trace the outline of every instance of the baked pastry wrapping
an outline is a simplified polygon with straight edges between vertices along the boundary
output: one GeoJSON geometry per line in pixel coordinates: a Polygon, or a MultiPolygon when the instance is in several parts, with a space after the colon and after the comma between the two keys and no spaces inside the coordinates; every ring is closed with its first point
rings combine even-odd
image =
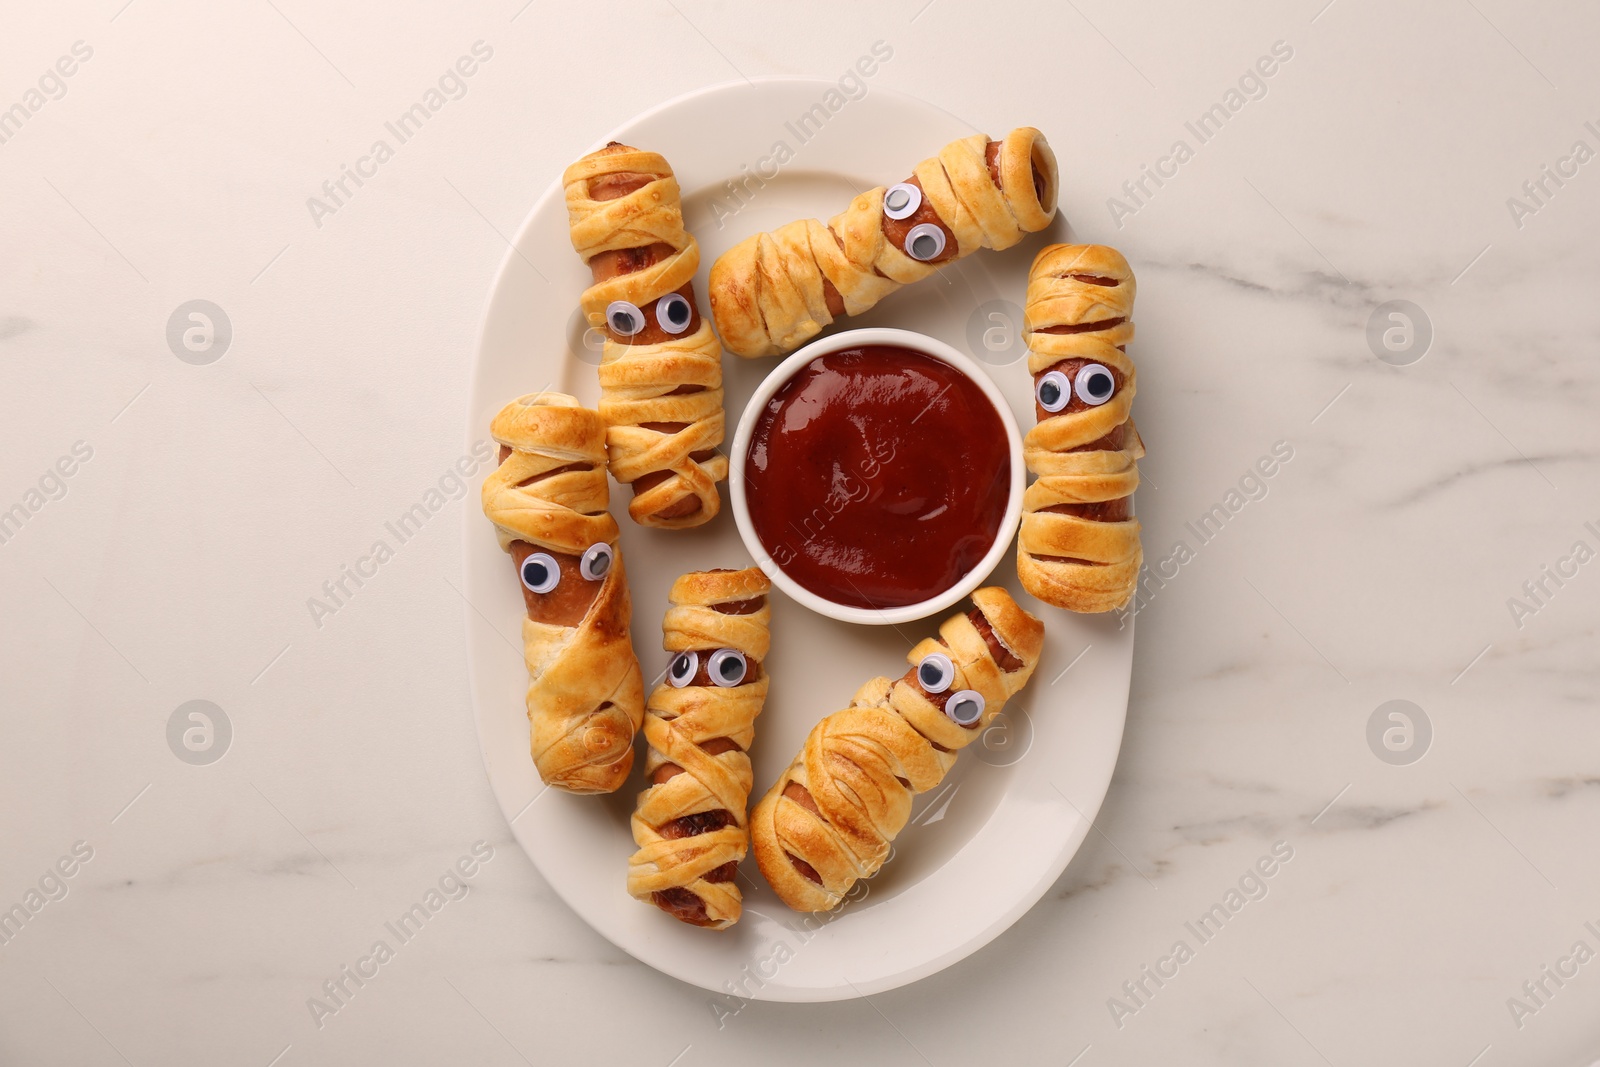
{"type": "Polygon", "coordinates": [[[717,483],[727,477],[727,458],[717,450],[725,436],[720,342],[696,306],[692,280],[699,264],[699,247],[683,225],[679,185],[663,156],[613,142],[568,166],[563,178],[572,245],[590,267],[594,281],[580,299],[588,324],[603,331],[599,412],[605,423],[611,475],[634,490],[628,514],[641,525],[662,528],[690,528],[711,520],[721,509],[717,483]]]}
{"type": "Polygon", "coordinates": [[[1048,225],[1055,213],[1058,180],[1056,159],[1040,130],[1023,126],[997,142],[980,133],[954,141],[920,164],[907,181],[863,192],[826,225],[815,219],[797,221],[740,242],[716,260],[710,272],[709,298],[719,334],[730,351],[747,358],[792,352],[842,315],[860,315],[901,286],[925,278],[939,266],[983,248],[1004,249],[1048,225]]]}
{"type": "Polygon", "coordinates": [[[525,661],[531,679],[526,696],[533,759],[543,782],[576,793],[606,793],[619,788],[633,766],[633,739],[643,716],[643,683],[628,631],[631,609],[615,519],[609,514],[603,424],[598,414],[564,394],[546,392],[524,396],[503,407],[491,422],[491,435],[500,446],[500,464],[483,482],[483,512],[495,525],[501,548],[514,556],[527,611],[522,624],[525,661]]]}
{"type": "Polygon", "coordinates": [[[1028,369],[1034,380],[1037,423],[1024,438],[1024,458],[1037,479],[1025,490],[1017,559],[1019,579],[1028,593],[1049,604],[1079,612],[1105,612],[1126,606],[1136,589],[1142,560],[1140,524],[1132,514],[1130,497],[1140,482],[1136,461],[1146,453],[1129,411],[1136,391],[1136,369],[1124,350],[1134,334],[1132,313],[1137,281],[1122,254],[1100,245],[1053,245],[1040,252],[1031,269],[1024,312],[1024,338],[1029,350],[1028,369]]]}
{"type": "Polygon", "coordinates": [[[888,857],[890,845],[909,818],[914,796],[938,786],[959,755],[1033,675],[1042,649],[1044,625],[1021,608],[1003,588],[989,586],[973,593],[974,610],[945,619],[936,638],[923,639],[907,656],[912,667],[901,679],[876,678],[860,688],[848,708],[826,716],[810,733],[800,754],[755,807],[750,820],[751,842],[762,873],[784,903],[795,910],[813,912],[835,908],[858,879],[874,876],[888,857]]]}
{"type": "Polygon", "coordinates": [[[639,796],[631,827],[638,849],[629,862],[628,892],[693,925],[721,929],[739,921],[743,898],[734,876],[748,846],[746,807],[753,780],[749,750],[769,686],[763,664],[770,644],[770,581],[760,568],[687,573],[673,584],[663,625],[663,647],[674,655],[665,678],[649,695],[644,726],[648,786],[639,796]]]}

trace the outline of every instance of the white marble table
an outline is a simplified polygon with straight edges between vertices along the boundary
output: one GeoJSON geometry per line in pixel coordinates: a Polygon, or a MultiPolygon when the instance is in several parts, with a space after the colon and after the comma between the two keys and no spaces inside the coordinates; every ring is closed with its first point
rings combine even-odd
{"type": "Polygon", "coordinates": [[[1579,3],[1283,4],[826,4],[827,15],[752,4],[352,3],[77,0],[8,10],[0,45],[0,175],[0,510],[22,505],[0,544],[1,905],[32,912],[0,947],[0,1061],[6,1064],[783,1063],[1588,1064],[1600,1053],[1600,728],[1595,717],[1600,530],[1595,226],[1600,222],[1600,15],[1579,3]],[[1140,273],[1138,419],[1151,452],[1139,501],[1150,565],[1123,756],[1095,831],[1052,893],[993,945],[936,977],[865,1002],[781,1007],[713,996],[646,970],[576,920],[514,845],[484,780],[468,708],[458,576],[464,503],[452,499],[330,615],[306,607],[459,457],[472,330],[492,272],[531,201],[601,132],[677,93],[745,74],[838,75],[878,39],[894,51],[872,83],[921,95],[991,132],[1033,123],[1057,146],[1074,235],[1122,248],[1140,273]],[[346,977],[394,918],[467,857],[448,904],[359,986],[346,977]],[[473,76],[388,159],[360,162],[390,123],[480,40],[473,76]],[[184,762],[180,706],[199,699],[223,709],[208,766],[184,762]],[[190,335],[167,321],[192,299],[222,308],[232,337],[190,335]],[[320,1019],[307,1006],[334,981],[346,991],[320,1019]],[[343,165],[368,172],[331,201],[343,165]],[[1218,903],[1229,917],[1220,931],[1195,925],[1218,903]]]}

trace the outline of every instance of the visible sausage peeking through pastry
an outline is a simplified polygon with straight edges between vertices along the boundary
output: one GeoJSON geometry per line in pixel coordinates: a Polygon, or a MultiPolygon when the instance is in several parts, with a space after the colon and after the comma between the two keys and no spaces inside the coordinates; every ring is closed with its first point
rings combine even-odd
{"type": "Polygon", "coordinates": [[[799,911],[823,911],[837,906],[857,880],[875,875],[887,858],[891,843],[908,821],[914,796],[936,787],[964,749],[1033,675],[1042,649],[1043,625],[1016,604],[1004,589],[990,586],[973,593],[974,609],[944,621],[938,639],[924,639],[907,656],[912,667],[900,679],[875,678],[858,690],[849,707],[824,717],[808,736],[803,749],[750,814],[751,841],[760,870],[785,904],[799,911]]]}
{"type": "Polygon", "coordinates": [[[863,313],[899,287],[927,276],[942,264],[982,248],[1004,249],[1048,225],[1055,213],[1058,177],[1055,157],[1040,131],[1024,126],[995,142],[981,133],[950,143],[935,157],[922,161],[907,180],[858,195],[846,210],[829,221],[801,220],[748,238],[718,258],[711,269],[709,298],[717,328],[729,350],[746,358],[791,352],[840,317],[863,313]]]}
{"type": "Polygon", "coordinates": [[[697,307],[692,279],[699,262],[698,243],[683,228],[679,188],[663,157],[613,142],[569,166],[564,177],[572,243],[591,268],[593,283],[581,299],[588,322],[603,332],[600,415],[606,420],[611,474],[633,489],[629,515],[643,525],[669,529],[696,526],[712,519],[721,508],[716,483],[727,476],[727,459],[717,451],[724,434],[721,346],[697,307]]]}
{"type": "Polygon", "coordinates": [[[1025,436],[1023,456],[1037,478],[1025,491],[1017,561],[1019,577],[1025,590],[1046,603],[1080,612],[1103,612],[1123,607],[1134,594],[1142,561],[1139,521],[1133,517],[1131,497],[1140,480],[1136,461],[1146,453],[1130,414],[1137,376],[1125,349],[1134,336],[1132,313],[1137,283],[1125,259],[1112,248],[1094,245],[1054,245],[1039,252],[1029,276],[1024,329],[1034,387],[1037,424],[1025,436]]]}
{"type": "Polygon", "coordinates": [[[717,570],[685,574],[673,584],[664,625],[663,647],[674,654],[663,681],[650,694],[644,728],[648,749],[646,768],[649,785],[640,795],[631,825],[638,850],[630,861],[628,891],[690,925],[721,929],[739,921],[743,898],[733,877],[748,848],[746,806],[751,786],[751,765],[747,753],[769,684],[762,665],[770,644],[769,580],[758,567],[741,570],[717,570]]]}
{"type": "Polygon", "coordinates": [[[625,781],[633,762],[632,740],[643,717],[643,683],[629,636],[630,603],[615,521],[608,513],[603,424],[598,415],[562,393],[528,394],[505,406],[491,422],[491,435],[500,444],[499,465],[482,484],[484,514],[494,523],[501,547],[512,556],[524,598],[523,641],[530,682],[526,697],[532,755],[543,782],[576,793],[610,793],[625,781]]]}

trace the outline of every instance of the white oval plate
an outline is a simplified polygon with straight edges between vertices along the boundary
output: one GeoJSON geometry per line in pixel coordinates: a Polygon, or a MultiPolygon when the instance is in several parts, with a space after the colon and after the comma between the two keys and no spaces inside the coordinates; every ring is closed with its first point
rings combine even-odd
{"type": "MultiPolygon", "coordinates": [[[[764,885],[752,858],[741,865],[744,919],[727,932],[694,929],[627,895],[624,876],[633,846],[628,822],[642,773],[609,797],[576,797],[543,787],[531,762],[519,620],[524,610],[514,569],[477,507],[467,508],[464,537],[469,666],[476,723],[490,784],[521,846],[567,904],[606,938],[653,968],[727,997],[731,1011],[743,999],[814,1002],[870,995],[928,976],[974,952],[1010,926],[1052,886],[1086,835],[1113,773],[1124,724],[1133,646],[1132,619],[1077,616],[1039,605],[1018,591],[1012,555],[993,574],[1048,625],[1043,659],[1033,680],[935,791],[921,797],[888,865],[836,913],[816,917],[790,912],[764,885]]],[[[774,79],[726,84],[679,98],[633,120],[607,138],[663,153],[684,190],[686,220],[703,251],[695,289],[705,311],[706,276],[714,258],[746,235],[804,217],[831,218],[858,191],[900,179],[950,140],[975,132],[968,124],[924,102],[874,86],[860,99],[846,99],[830,81],[774,79]],[[791,154],[779,167],[774,154],[781,142],[791,154]],[[736,191],[728,181],[756,174],[736,191]]],[[[565,390],[592,406],[598,399],[594,354],[585,349],[576,307],[589,273],[570,247],[560,175],[553,175],[497,273],[480,328],[470,401],[469,444],[486,439],[489,420],[507,400],[545,387],[565,390]]],[[[820,716],[842,708],[865,680],[902,674],[912,644],[937,630],[938,617],[896,627],[853,626],[815,615],[775,591],[769,671],[774,683],[752,747],[757,795],[777,778],[820,716]]],[[[1002,253],[979,252],[838,327],[897,326],[932,334],[984,361],[1024,428],[1033,424],[1031,389],[1019,345],[997,357],[989,351],[1015,337],[1029,265],[1042,245],[1067,238],[1060,218],[1050,230],[1002,253]]],[[[706,527],[682,532],[646,531],[625,518],[626,488],[613,486],[634,606],[633,637],[649,685],[666,669],[659,628],[670,582],[689,570],[751,565],[727,507],[706,527]]],[[[729,432],[759,380],[777,363],[725,356],[729,432]]]]}

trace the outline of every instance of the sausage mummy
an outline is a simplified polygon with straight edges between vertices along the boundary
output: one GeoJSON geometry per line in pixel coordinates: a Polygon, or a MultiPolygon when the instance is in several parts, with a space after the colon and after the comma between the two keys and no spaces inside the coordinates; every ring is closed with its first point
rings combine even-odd
{"type": "Polygon", "coordinates": [[[1135,277],[1123,256],[1109,247],[1094,245],[1053,245],[1040,252],[1031,270],[1024,313],[1029,372],[1034,378],[1037,423],[1024,438],[1024,461],[1037,478],[1025,491],[1017,560],[1020,582],[1030,594],[1049,604],[1079,612],[1104,612],[1125,606],[1135,590],[1142,561],[1139,521],[1131,513],[1131,496],[1140,481],[1136,461],[1146,453],[1129,411],[1136,389],[1136,369],[1124,350],[1135,332],[1131,316],[1136,292],[1135,277]]]}
{"type": "Polygon", "coordinates": [[[673,583],[663,627],[665,649],[675,654],[664,680],[649,696],[643,732],[649,745],[646,768],[649,785],[639,796],[631,827],[638,849],[630,861],[627,889],[635,898],[652,903],[685,923],[722,930],[739,920],[743,900],[734,875],[748,848],[746,807],[753,780],[748,752],[769,685],[763,665],[770,644],[770,581],[759,568],[688,573],[673,583]]]}
{"type": "Polygon", "coordinates": [[[829,221],[803,220],[746,239],[719,257],[710,271],[709,298],[717,328],[728,350],[747,358],[791,352],[842,315],[860,315],[902,285],[925,278],[941,265],[981,248],[1008,249],[1028,233],[1044,229],[1054,216],[1058,182],[1055,156],[1039,130],[1024,126],[996,142],[979,133],[950,143],[935,157],[924,160],[906,181],[859,194],[845,211],[829,221]]]}
{"type": "Polygon", "coordinates": [[[563,393],[527,394],[504,407],[491,422],[491,436],[500,444],[500,464],[482,484],[482,510],[495,525],[501,548],[514,556],[527,610],[521,628],[530,683],[526,696],[532,755],[543,782],[576,793],[607,793],[619,788],[634,763],[632,742],[643,716],[643,683],[628,631],[631,609],[615,521],[608,512],[603,423],[598,415],[563,393]]]}
{"type": "Polygon", "coordinates": [[[692,281],[699,264],[698,243],[683,227],[679,186],[662,156],[613,142],[571,165],[563,176],[572,245],[592,270],[593,283],[580,300],[589,325],[603,330],[599,412],[605,423],[611,475],[634,490],[628,514],[641,525],[662,528],[691,528],[712,519],[721,507],[716,483],[727,477],[727,457],[716,451],[725,434],[720,344],[697,308],[692,281]]]}
{"type": "Polygon", "coordinates": [[[973,593],[974,610],[945,620],[938,639],[924,639],[907,656],[912,668],[901,679],[875,678],[857,691],[849,708],[828,715],[810,732],[803,749],[750,815],[751,839],[760,870],[784,903],[795,910],[816,912],[835,908],[857,880],[873,876],[887,859],[891,843],[908,820],[914,796],[938,786],[959,755],[1032,676],[1042,649],[1044,626],[997,586],[973,593]]]}

